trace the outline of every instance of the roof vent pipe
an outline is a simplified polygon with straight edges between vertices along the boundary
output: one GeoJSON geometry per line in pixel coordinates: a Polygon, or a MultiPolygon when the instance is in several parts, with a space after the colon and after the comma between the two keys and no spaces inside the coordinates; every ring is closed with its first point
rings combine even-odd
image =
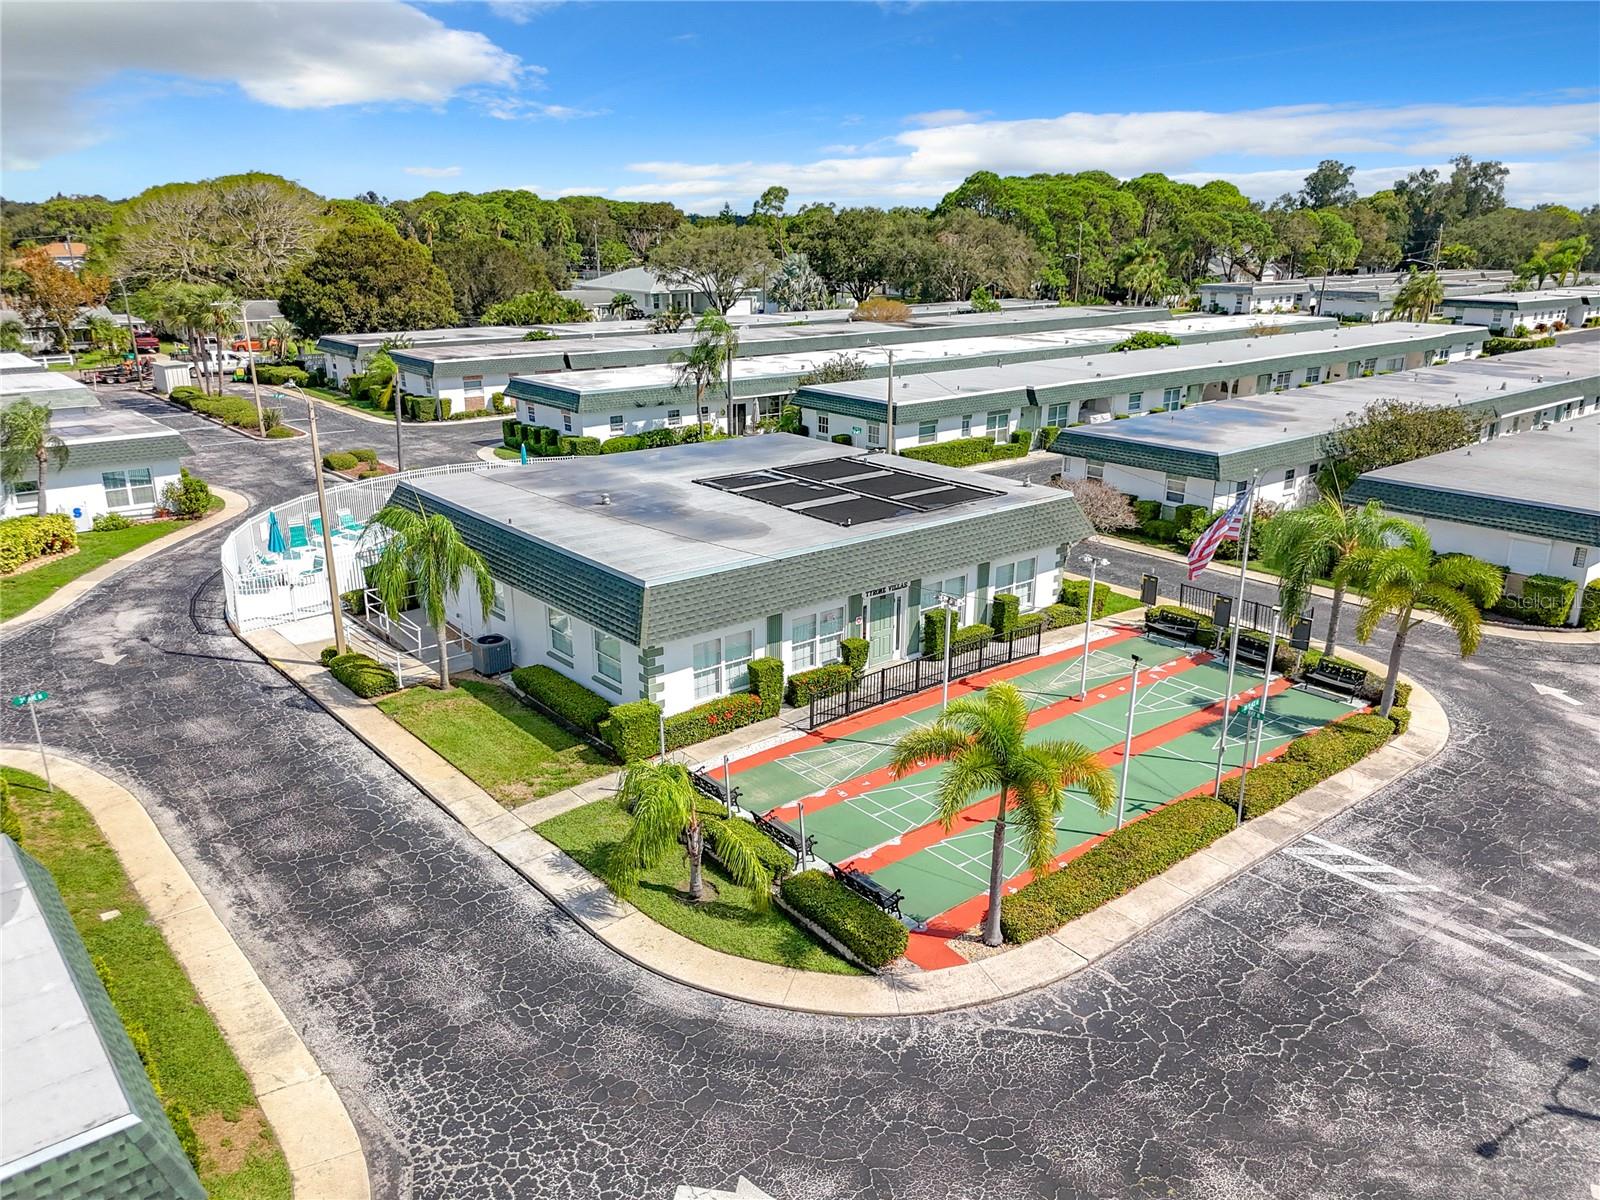
{"type": "Polygon", "coordinates": [[[596,503],[601,506],[608,506],[612,504],[612,500],[609,493],[602,493],[596,503]]]}

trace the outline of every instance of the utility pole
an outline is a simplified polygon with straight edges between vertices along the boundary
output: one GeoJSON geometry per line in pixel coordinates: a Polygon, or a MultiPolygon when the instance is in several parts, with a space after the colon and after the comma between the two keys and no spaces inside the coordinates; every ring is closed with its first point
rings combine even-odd
{"type": "MultiPolygon", "coordinates": [[[[301,392],[308,408],[310,444],[324,551],[324,562],[330,597],[330,609],[333,622],[336,654],[342,655],[347,652],[340,594],[339,590],[318,438],[315,404],[310,397],[301,392]]],[[[286,386],[299,392],[298,385],[289,382],[286,386]]]]}
{"type": "MultiPolygon", "coordinates": [[[[247,301],[241,301],[241,318],[244,334],[245,346],[249,367],[253,397],[258,419],[258,430],[264,438],[266,434],[263,410],[248,317],[247,301]]],[[[309,408],[312,402],[309,397],[305,397],[309,408]]]]}
{"type": "Polygon", "coordinates": [[[1081,219],[1078,223],[1078,244],[1073,287],[1073,299],[1076,304],[1080,297],[1080,286],[1083,267],[1083,243],[1084,223],[1081,219]]]}
{"type": "Polygon", "coordinates": [[[1228,742],[1228,728],[1232,707],[1239,628],[1242,620],[1247,580],[1247,573],[1256,489],[1260,474],[1259,470],[1254,472],[1248,488],[1241,546],[1240,569],[1237,600],[1232,616],[1228,655],[1227,679],[1223,701],[1222,721],[1218,739],[1218,749],[1213,798],[1219,798],[1226,750],[1228,742]]]}
{"type": "Polygon", "coordinates": [[[887,358],[887,376],[886,407],[888,452],[892,455],[897,453],[896,446],[894,398],[894,348],[884,347],[887,358]]]}
{"type": "Polygon", "coordinates": [[[1086,700],[1087,688],[1088,665],[1094,616],[1097,571],[1100,566],[1110,566],[1109,560],[1086,553],[1080,560],[1089,566],[1090,572],[1088,595],[1086,602],[1083,648],[1081,654],[1081,676],[1079,696],[1080,701],[1086,700]]]}

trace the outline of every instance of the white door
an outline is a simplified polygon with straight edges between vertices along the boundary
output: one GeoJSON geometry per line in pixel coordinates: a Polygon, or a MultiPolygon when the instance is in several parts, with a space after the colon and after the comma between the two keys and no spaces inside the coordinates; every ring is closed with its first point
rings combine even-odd
{"type": "Polygon", "coordinates": [[[1508,565],[1509,571],[1514,574],[1529,575],[1544,573],[1549,565],[1550,542],[1546,540],[1534,539],[1511,535],[1509,544],[1508,565]]]}

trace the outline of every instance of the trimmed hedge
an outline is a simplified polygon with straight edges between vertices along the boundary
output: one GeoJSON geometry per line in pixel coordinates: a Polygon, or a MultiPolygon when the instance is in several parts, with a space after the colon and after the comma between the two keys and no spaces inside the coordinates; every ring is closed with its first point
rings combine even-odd
{"type": "Polygon", "coordinates": [[[1586,631],[1600,630],[1600,580],[1596,580],[1585,587],[1580,611],[1579,624],[1586,631]]]}
{"type": "Polygon", "coordinates": [[[8,573],[35,559],[49,555],[62,553],[77,546],[77,534],[71,518],[64,514],[54,513],[43,516],[33,515],[21,516],[0,520],[0,573],[8,573]]]}
{"type": "Polygon", "coordinates": [[[602,444],[599,438],[585,436],[561,437],[559,444],[563,454],[574,456],[588,456],[597,455],[602,452],[602,444]]]}
{"type": "MultiPolygon", "coordinates": [[[[1363,665],[1335,656],[1325,656],[1320,649],[1310,649],[1302,655],[1298,674],[1303,676],[1323,661],[1355,671],[1366,671],[1365,680],[1361,689],[1356,695],[1370,703],[1377,703],[1381,698],[1384,685],[1384,676],[1366,669],[1363,665]]],[[[1408,705],[1412,689],[1409,683],[1397,681],[1393,707],[1404,707],[1408,705]]]]}
{"type": "Polygon", "coordinates": [[[810,870],[791,876],[783,881],[780,894],[790,907],[825,930],[870,967],[883,967],[900,957],[908,945],[908,933],[904,925],[832,877],[820,871],[810,870]]]}
{"type": "Polygon", "coordinates": [[[299,436],[298,432],[294,429],[285,425],[278,425],[268,428],[266,436],[270,439],[278,439],[289,438],[299,436]]]}
{"type": "MultiPolygon", "coordinates": [[[[1030,447],[1029,440],[996,444],[991,438],[971,437],[930,445],[910,447],[899,452],[902,457],[958,468],[967,467],[987,462],[1018,458],[1028,454],[1030,447]]],[[[1025,439],[1031,438],[1031,434],[1023,433],[1025,439]]]]}
{"type": "Polygon", "coordinates": [[[1394,726],[1396,736],[1404,733],[1408,730],[1412,714],[1408,708],[1393,707],[1389,714],[1389,719],[1394,726]]]}
{"type": "Polygon", "coordinates": [[[1087,618],[1083,609],[1063,603],[1047,605],[1042,611],[1046,629],[1063,628],[1083,623],[1087,618]]]}
{"type": "Polygon", "coordinates": [[[779,712],[784,694],[784,669],[781,660],[774,657],[753,658],[747,663],[752,692],[759,698],[760,704],[757,720],[775,717],[779,712]]]}
{"type": "MultiPolygon", "coordinates": [[[[924,656],[943,658],[944,644],[945,627],[948,616],[947,610],[940,608],[924,611],[923,618],[922,652],[924,656]]],[[[953,654],[991,640],[996,635],[993,626],[979,623],[955,628],[951,641],[951,650],[953,654]]]]}
{"type": "Polygon", "coordinates": [[[326,667],[330,665],[334,658],[338,657],[338,651],[336,646],[332,645],[326,647],[320,652],[319,659],[322,666],[326,667]]]}
{"type": "Polygon", "coordinates": [[[868,639],[857,637],[848,637],[841,639],[839,646],[842,661],[850,667],[854,678],[859,679],[865,671],[868,661],[870,646],[868,639]]]}
{"type": "Polygon", "coordinates": [[[1486,357],[1539,348],[1546,348],[1556,345],[1556,339],[1552,336],[1538,338],[1522,337],[1502,337],[1488,337],[1483,344],[1481,354],[1486,357]]]}
{"type": "Polygon", "coordinates": [[[836,434],[831,437],[831,441],[835,444],[847,446],[853,446],[851,434],[836,434]]]}
{"type": "Polygon", "coordinates": [[[257,365],[255,369],[256,378],[259,383],[274,386],[279,386],[290,383],[303,388],[308,385],[310,377],[306,370],[293,366],[257,365]]]}
{"type": "MultiPolygon", "coordinates": [[[[170,400],[197,413],[215,418],[232,427],[249,429],[257,427],[258,418],[253,400],[228,395],[212,396],[193,386],[180,386],[169,393],[170,400]]],[[[270,437],[274,429],[281,427],[281,412],[276,409],[263,407],[261,421],[270,437]]]]}
{"type": "Polygon", "coordinates": [[[991,601],[990,622],[997,636],[1005,636],[1015,628],[1020,612],[1020,600],[1016,595],[1007,593],[998,593],[993,596],[991,601]]]}
{"type": "Polygon", "coordinates": [[[810,704],[812,700],[841,692],[847,688],[854,678],[854,674],[849,664],[840,662],[827,665],[793,674],[788,681],[787,703],[796,707],[803,707],[810,704]]]}
{"type": "MultiPolygon", "coordinates": [[[[1089,580],[1067,579],[1062,582],[1059,598],[1060,603],[1082,610],[1087,610],[1088,604],[1089,580]]],[[[1110,586],[1096,580],[1095,591],[1094,615],[1097,619],[1104,615],[1105,606],[1108,598],[1112,593],[1110,586]]]]}
{"type": "Polygon", "coordinates": [[[328,660],[328,666],[332,676],[359,697],[368,698],[384,695],[397,690],[398,682],[393,671],[369,656],[358,652],[351,652],[328,660]]]}
{"type": "Polygon", "coordinates": [[[1022,615],[1017,619],[1010,632],[1017,635],[1028,634],[1036,630],[1042,631],[1046,626],[1046,617],[1042,611],[1022,615]]]}
{"type": "MultiPolygon", "coordinates": [[[[1281,757],[1252,770],[1245,784],[1245,814],[1247,818],[1261,815],[1359,761],[1386,742],[1396,731],[1395,722],[1375,714],[1362,713],[1325,727],[1291,742],[1281,757]]],[[[1232,808],[1237,808],[1241,779],[1236,776],[1223,781],[1219,799],[1232,808]]]]}
{"type": "Polygon", "coordinates": [[[359,462],[371,464],[377,464],[379,460],[377,451],[373,448],[357,447],[345,451],[359,462]]]}
{"type": "Polygon", "coordinates": [[[511,677],[517,688],[572,726],[589,734],[598,734],[602,723],[612,711],[612,706],[606,699],[548,666],[533,665],[512,670],[511,677]]]}
{"type": "Polygon", "coordinates": [[[668,750],[682,748],[732,731],[760,720],[763,707],[762,697],[750,692],[743,692],[715,699],[666,718],[666,742],[668,750]]]}
{"type": "Polygon", "coordinates": [[[643,443],[638,435],[619,435],[607,439],[601,443],[599,453],[604,454],[609,454],[635,451],[643,448],[643,443]]]}
{"type": "Polygon", "coordinates": [[[1196,610],[1177,605],[1162,605],[1147,609],[1146,621],[1163,617],[1182,617],[1194,620],[1199,624],[1194,640],[1200,645],[1210,646],[1215,642],[1216,627],[1211,617],[1196,610]]]}
{"type": "Polygon", "coordinates": [[[1072,920],[1125,893],[1217,840],[1236,825],[1234,811],[1204,795],[1175,802],[1115,832],[1084,854],[1001,899],[1001,928],[1006,941],[1022,943],[1053,932],[1072,920]]]}
{"type": "Polygon", "coordinates": [[[346,471],[354,469],[358,461],[354,455],[344,452],[332,452],[323,456],[323,464],[326,469],[334,471],[346,471]]]}
{"type": "Polygon", "coordinates": [[[647,759],[659,752],[659,732],[660,706],[651,701],[642,700],[614,706],[598,727],[598,734],[612,749],[617,758],[626,763],[647,759]]]}
{"type": "Polygon", "coordinates": [[[1524,580],[1521,597],[1504,596],[1494,607],[1494,611],[1514,616],[1531,623],[1552,627],[1561,627],[1565,624],[1577,594],[1577,581],[1546,574],[1534,574],[1524,580]]]}

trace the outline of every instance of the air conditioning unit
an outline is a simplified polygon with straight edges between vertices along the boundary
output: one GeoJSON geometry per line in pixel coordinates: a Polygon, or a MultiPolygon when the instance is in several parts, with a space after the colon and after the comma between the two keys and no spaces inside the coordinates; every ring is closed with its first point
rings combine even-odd
{"type": "Polygon", "coordinates": [[[485,634],[474,639],[471,650],[474,670],[480,675],[488,677],[510,671],[513,666],[512,644],[508,638],[499,634],[485,634]]]}

